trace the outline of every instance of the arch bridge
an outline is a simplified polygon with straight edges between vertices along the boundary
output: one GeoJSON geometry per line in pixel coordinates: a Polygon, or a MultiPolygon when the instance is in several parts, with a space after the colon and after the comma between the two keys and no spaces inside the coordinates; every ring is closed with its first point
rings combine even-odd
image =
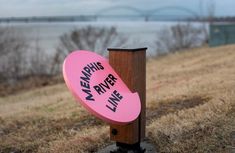
{"type": "Polygon", "coordinates": [[[171,18],[169,17],[176,18],[182,18],[182,16],[184,16],[185,20],[186,18],[195,19],[199,19],[200,17],[198,13],[190,9],[184,7],[178,6],[169,6],[157,8],[149,10],[144,10],[130,6],[114,6],[110,7],[100,10],[95,14],[96,18],[116,18],[135,17],[139,17],[144,18],[145,21],[149,21],[152,18],[162,18],[166,17],[171,18]],[[161,13],[165,11],[177,11],[185,14],[183,15],[178,15],[173,14],[169,15],[162,15],[161,13]],[[128,11],[133,14],[132,15],[120,14],[109,14],[116,11],[124,11],[126,12],[128,11]]]}

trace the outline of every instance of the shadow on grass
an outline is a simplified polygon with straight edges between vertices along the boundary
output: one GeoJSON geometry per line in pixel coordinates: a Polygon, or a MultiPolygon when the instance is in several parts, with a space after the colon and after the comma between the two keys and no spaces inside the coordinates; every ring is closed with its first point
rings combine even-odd
{"type": "Polygon", "coordinates": [[[46,118],[38,116],[31,117],[27,117],[15,120],[10,120],[0,119],[1,123],[0,128],[0,153],[11,152],[17,153],[26,152],[37,152],[40,147],[47,148],[50,142],[68,138],[74,136],[78,132],[82,131],[82,129],[95,126],[98,127],[104,125],[105,123],[101,121],[90,115],[81,118],[75,117],[55,119],[46,118]]]}
{"type": "Polygon", "coordinates": [[[195,107],[199,105],[201,105],[209,101],[212,98],[206,97],[195,96],[190,98],[177,99],[171,100],[167,100],[159,102],[159,103],[156,107],[148,108],[146,112],[147,112],[146,116],[147,122],[147,126],[151,121],[151,119],[156,119],[168,114],[177,112],[178,111],[185,109],[187,109],[195,107]]]}

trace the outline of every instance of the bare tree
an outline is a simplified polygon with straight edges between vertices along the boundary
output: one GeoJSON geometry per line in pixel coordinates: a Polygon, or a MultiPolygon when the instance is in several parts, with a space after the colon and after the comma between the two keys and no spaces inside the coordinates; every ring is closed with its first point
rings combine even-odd
{"type": "Polygon", "coordinates": [[[52,70],[55,74],[58,70],[59,66],[64,58],[67,54],[74,50],[89,50],[94,51],[105,56],[107,47],[120,47],[124,45],[127,41],[127,38],[123,37],[120,36],[117,31],[115,27],[108,28],[106,27],[97,27],[89,26],[80,29],[76,29],[69,33],[63,34],[60,38],[59,44],[56,50],[56,54],[55,54],[53,63],[52,64],[53,66],[51,72],[52,70]]]}
{"type": "Polygon", "coordinates": [[[202,29],[193,26],[189,23],[185,24],[180,24],[173,26],[169,29],[164,28],[164,29],[159,31],[157,35],[156,48],[157,46],[157,54],[160,54],[168,52],[174,52],[179,50],[186,49],[198,46],[199,45],[204,41],[205,37],[202,29]]]}
{"type": "Polygon", "coordinates": [[[6,28],[0,27],[0,85],[4,84],[8,87],[13,89],[23,85],[24,86],[21,82],[22,81],[29,78],[34,81],[34,84],[30,84],[33,86],[47,83],[47,79],[52,77],[56,74],[51,71],[53,62],[55,56],[50,55],[46,54],[46,52],[41,49],[38,43],[38,38],[35,43],[36,45],[32,47],[32,44],[28,44],[24,36],[19,34],[16,29],[10,28],[6,28]]]}
{"type": "Polygon", "coordinates": [[[15,31],[14,29],[10,28],[5,28],[1,27],[0,30],[0,81],[15,80],[19,79],[24,74],[26,70],[25,68],[26,64],[25,57],[26,49],[28,46],[24,38],[19,36],[15,31]]]}
{"type": "Polygon", "coordinates": [[[54,59],[51,59],[49,55],[48,55],[40,48],[38,44],[37,43],[33,50],[34,51],[30,53],[29,58],[29,70],[28,74],[31,76],[44,77],[48,77],[53,75],[51,71],[50,72],[51,66],[51,61],[54,59]]]}
{"type": "Polygon", "coordinates": [[[75,49],[83,49],[95,51],[99,53],[103,54],[107,47],[112,46],[121,46],[126,42],[126,38],[119,36],[115,27],[108,28],[104,27],[100,28],[91,26],[89,26],[84,28],[73,30],[72,32],[65,34],[60,37],[60,43],[58,47],[57,48],[60,52],[64,52],[66,54],[74,50],[75,49]]]}

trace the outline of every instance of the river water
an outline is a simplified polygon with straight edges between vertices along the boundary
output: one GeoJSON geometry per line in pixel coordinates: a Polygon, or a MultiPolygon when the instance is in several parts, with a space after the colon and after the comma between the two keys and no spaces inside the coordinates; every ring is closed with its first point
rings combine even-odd
{"type": "MultiPolygon", "coordinates": [[[[125,37],[128,37],[128,41],[126,42],[125,46],[119,46],[122,47],[133,48],[144,47],[148,47],[148,54],[151,55],[155,54],[156,48],[155,42],[158,37],[157,33],[165,28],[168,28],[174,25],[179,24],[179,22],[160,22],[158,21],[154,22],[132,21],[122,21],[124,22],[116,21],[109,21],[111,22],[106,21],[102,22],[101,20],[97,22],[51,22],[45,23],[47,22],[37,23],[1,23],[0,26],[6,26],[11,27],[15,29],[19,35],[23,35],[25,39],[29,42],[32,47],[38,45],[40,48],[48,53],[53,53],[58,45],[59,39],[60,36],[73,30],[78,28],[82,28],[90,25],[97,27],[112,27],[112,26],[116,27],[119,34],[125,37]]],[[[191,23],[194,25],[202,25],[199,23],[191,23]]]]}

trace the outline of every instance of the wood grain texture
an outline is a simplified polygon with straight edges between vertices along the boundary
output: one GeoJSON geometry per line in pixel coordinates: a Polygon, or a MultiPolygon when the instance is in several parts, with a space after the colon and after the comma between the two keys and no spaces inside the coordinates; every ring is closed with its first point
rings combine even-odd
{"type": "Polygon", "coordinates": [[[145,125],[146,119],[145,121],[146,111],[145,113],[146,105],[146,48],[141,48],[143,49],[135,49],[131,50],[129,49],[125,51],[125,49],[109,49],[109,62],[110,64],[122,79],[128,87],[132,92],[138,92],[141,102],[141,113],[137,119],[131,123],[130,123],[126,125],[110,125],[110,136],[111,140],[118,142],[129,144],[133,144],[141,141],[141,139],[145,137],[145,125]],[[117,135],[113,134],[113,129],[117,129],[117,135]]]}

